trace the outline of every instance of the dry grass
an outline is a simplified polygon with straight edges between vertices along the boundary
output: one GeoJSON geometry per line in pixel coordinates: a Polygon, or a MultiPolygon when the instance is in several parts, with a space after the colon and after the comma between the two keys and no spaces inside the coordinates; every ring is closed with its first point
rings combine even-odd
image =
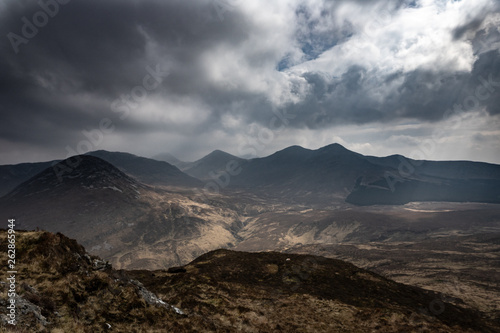
{"type": "MultiPolygon", "coordinates": [[[[172,321],[176,316],[172,310],[147,304],[137,293],[137,288],[130,282],[130,278],[124,274],[116,277],[113,270],[99,271],[95,270],[92,263],[95,258],[87,259],[85,250],[73,240],[58,234],[29,232],[31,233],[17,233],[17,292],[21,297],[40,309],[40,312],[50,324],[44,325],[31,313],[22,315],[18,309],[18,323],[15,329],[10,331],[21,332],[25,331],[34,332],[50,331],[77,332],[106,332],[110,324],[113,332],[141,332],[163,329],[162,321],[158,321],[159,317],[172,321]]],[[[0,260],[6,261],[5,231],[0,236],[2,240],[0,244],[0,260]]],[[[1,295],[2,300],[1,314],[7,310],[3,305],[7,297],[6,288],[2,286],[1,295]]],[[[5,272],[1,272],[1,281],[6,279],[5,272]]]]}
{"type": "MultiPolygon", "coordinates": [[[[446,311],[438,316],[423,312],[421,308],[429,305],[439,295],[396,283],[342,261],[318,257],[276,253],[250,253],[219,250],[205,254],[186,266],[186,273],[169,273],[165,271],[119,271],[112,269],[96,270],[93,264],[95,257],[89,259],[84,248],[61,234],[20,232],[18,236],[18,293],[45,317],[49,324],[44,324],[33,312],[18,316],[19,324],[14,328],[0,325],[0,332],[239,332],[413,332],[494,332],[493,324],[480,318],[476,312],[446,304],[446,311]],[[187,315],[178,315],[172,309],[148,304],[138,293],[138,287],[131,280],[131,276],[170,304],[182,309],[187,315]]],[[[0,260],[6,260],[5,231],[0,233],[0,260]]],[[[0,315],[5,313],[6,289],[2,285],[0,315]]],[[[5,272],[1,272],[0,279],[5,280],[5,272]]]]}

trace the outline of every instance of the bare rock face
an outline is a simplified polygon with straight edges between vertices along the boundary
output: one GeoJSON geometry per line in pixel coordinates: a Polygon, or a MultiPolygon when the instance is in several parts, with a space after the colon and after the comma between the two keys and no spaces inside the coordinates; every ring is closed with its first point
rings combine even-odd
{"type": "MultiPolygon", "coordinates": [[[[32,327],[46,327],[49,323],[44,315],[42,315],[42,311],[40,307],[34,304],[28,300],[18,295],[17,294],[14,298],[16,306],[18,322],[29,323],[27,322],[32,322],[25,326],[32,327]]],[[[11,319],[5,314],[0,314],[2,325],[7,326],[11,319]]],[[[3,298],[0,302],[1,307],[7,307],[7,302],[3,298]]]]}

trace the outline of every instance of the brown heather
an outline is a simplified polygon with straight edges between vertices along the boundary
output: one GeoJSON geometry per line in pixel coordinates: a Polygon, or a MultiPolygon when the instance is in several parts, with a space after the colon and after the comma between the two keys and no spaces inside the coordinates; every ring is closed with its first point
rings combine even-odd
{"type": "MultiPolygon", "coordinates": [[[[17,291],[25,305],[24,310],[18,309],[18,325],[14,327],[1,323],[1,332],[253,332],[496,332],[500,326],[481,317],[480,313],[441,301],[443,295],[398,283],[343,261],[308,255],[286,254],[274,252],[252,253],[218,250],[207,253],[172,273],[165,271],[132,271],[114,270],[97,257],[89,256],[77,242],[62,235],[45,232],[17,232],[17,291]],[[144,296],[146,288],[166,302],[180,308],[186,314],[178,314],[172,307],[150,304],[144,296]],[[442,311],[428,311],[437,304],[442,311]]],[[[1,231],[0,260],[7,262],[6,231],[1,231]]],[[[1,290],[0,315],[4,318],[7,302],[6,288],[4,283],[1,290]]],[[[1,281],[6,281],[6,270],[2,270],[1,281]]]]}

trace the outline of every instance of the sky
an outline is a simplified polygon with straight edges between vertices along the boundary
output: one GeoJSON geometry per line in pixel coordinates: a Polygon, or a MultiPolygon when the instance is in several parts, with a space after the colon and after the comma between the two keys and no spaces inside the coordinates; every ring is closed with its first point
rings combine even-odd
{"type": "Polygon", "coordinates": [[[124,151],[147,157],[168,152],[185,161],[195,160],[217,149],[248,158],[268,155],[294,144],[313,150],[335,142],[364,155],[385,156],[398,153],[416,159],[481,161],[500,164],[500,0],[403,0],[393,1],[371,0],[332,1],[322,0],[141,0],[3,0],[0,6],[0,165],[60,159],[94,150],[124,151]]]}

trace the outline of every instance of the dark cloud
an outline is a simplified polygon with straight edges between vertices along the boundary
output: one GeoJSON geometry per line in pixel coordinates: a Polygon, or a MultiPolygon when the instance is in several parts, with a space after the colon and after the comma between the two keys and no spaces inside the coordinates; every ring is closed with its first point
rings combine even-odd
{"type": "MultiPolygon", "coordinates": [[[[9,0],[0,5],[0,51],[3,59],[0,65],[0,141],[54,150],[78,143],[82,138],[82,131],[96,128],[103,118],[110,118],[116,126],[116,135],[149,135],[155,132],[206,138],[218,131],[228,136],[235,136],[246,131],[246,127],[254,123],[264,127],[270,127],[270,120],[277,111],[293,114],[288,127],[316,129],[342,124],[364,124],[402,119],[415,119],[426,122],[440,121],[448,109],[474,95],[482,79],[500,81],[500,56],[497,50],[488,48],[499,37],[497,29],[492,29],[484,11],[458,25],[452,32],[456,44],[466,39],[473,45],[476,58],[472,71],[437,68],[396,69],[383,71],[362,62],[354,64],[339,58],[347,64],[334,74],[313,68],[295,72],[296,66],[315,60],[322,61],[333,48],[352,43],[363,31],[355,17],[341,17],[338,12],[347,5],[358,4],[360,14],[373,18],[372,28],[387,24],[402,10],[418,8],[420,2],[410,1],[385,2],[381,1],[325,1],[318,9],[305,2],[298,2],[291,15],[283,19],[283,26],[275,25],[278,19],[265,19],[271,8],[256,12],[246,11],[238,1],[202,1],[119,0],[97,1],[73,0],[59,6],[58,13],[49,18],[34,37],[26,38],[27,42],[19,44],[17,53],[8,37],[10,32],[22,37],[26,18],[30,23],[42,9],[37,1],[9,0]],[[124,120],[111,107],[114,100],[143,84],[147,66],[154,67],[158,64],[167,71],[160,86],[149,92],[147,100],[124,120]],[[227,122],[227,116],[240,123],[234,126],[227,122]]],[[[493,82],[488,98],[479,100],[491,116],[499,114],[500,90],[493,82]]],[[[177,147],[193,147],[191,142],[177,147]]],[[[286,8],[296,4],[291,2],[281,7],[286,8]]],[[[387,49],[396,49],[398,45],[389,45],[387,49]]],[[[127,150],[127,143],[122,143],[123,150],[127,150]]]]}
{"type": "Polygon", "coordinates": [[[293,106],[294,113],[299,115],[293,124],[298,127],[306,126],[312,128],[328,127],[332,124],[363,123],[378,121],[388,121],[404,118],[428,121],[440,121],[447,117],[457,104],[462,106],[460,113],[469,111],[473,108],[485,106],[490,115],[500,114],[500,53],[496,51],[492,51],[479,55],[471,73],[422,70],[415,70],[407,73],[397,72],[387,76],[373,77],[371,73],[361,66],[353,66],[349,68],[340,77],[331,82],[323,76],[315,73],[305,73],[304,77],[311,88],[310,92],[303,102],[293,106]],[[382,101],[378,100],[377,89],[387,92],[382,101]],[[401,81],[395,88],[384,90],[385,86],[390,86],[395,81],[401,81]],[[488,82],[486,88],[482,88],[484,82],[488,82]],[[476,97],[479,88],[480,96],[476,97]]]}
{"type": "MultiPolygon", "coordinates": [[[[47,144],[74,140],[82,129],[95,126],[103,117],[117,118],[110,109],[111,102],[137,85],[142,83],[148,65],[154,67],[158,59],[148,49],[148,38],[159,47],[158,55],[165,55],[172,64],[169,70],[172,76],[160,87],[170,94],[209,94],[215,92],[202,84],[203,79],[198,68],[197,58],[203,50],[217,43],[237,43],[246,33],[244,21],[235,14],[221,22],[210,16],[215,14],[209,4],[193,1],[146,2],[128,1],[74,1],[59,6],[59,12],[26,43],[18,45],[19,53],[15,52],[8,38],[2,38],[1,45],[3,61],[0,65],[0,97],[2,101],[0,120],[3,126],[0,136],[4,139],[30,141],[40,140],[47,144]],[[231,21],[238,19],[238,25],[231,21]]],[[[37,2],[27,1],[21,2],[9,1],[3,11],[0,29],[6,36],[10,31],[22,37],[23,16],[31,22],[33,14],[42,11],[37,2]]],[[[126,129],[132,123],[124,121],[121,130],[126,129]]],[[[140,124],[135,124],[137,130],[143,130],[140,124]]]]}

